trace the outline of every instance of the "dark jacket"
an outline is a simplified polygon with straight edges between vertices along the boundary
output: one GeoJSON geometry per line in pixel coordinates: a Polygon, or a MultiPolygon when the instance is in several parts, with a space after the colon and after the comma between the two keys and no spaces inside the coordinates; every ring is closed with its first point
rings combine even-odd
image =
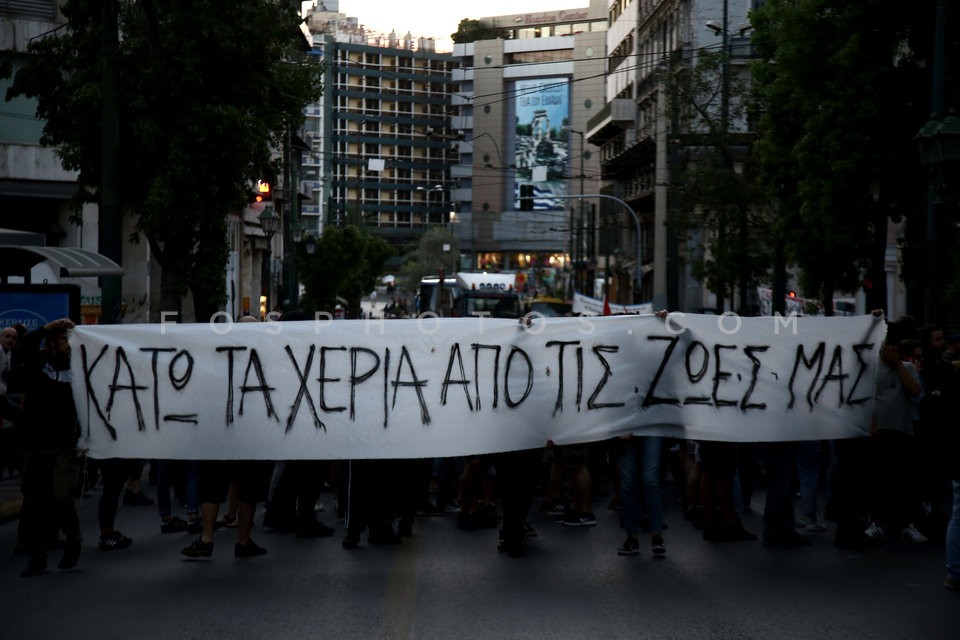
{"type": "Polygon", "coordinates": [[[68,366],[51,361],[39,346],[48,333],[41,328],[24,336],[22,353],[24,358],[23,381],[23,393],[25,401],[18,425],[21,429],[22,443],[26,449],[42,450],[69,448],[75,447],[79,434],[78,420],[71,387],[71,372],[68,366]]]}

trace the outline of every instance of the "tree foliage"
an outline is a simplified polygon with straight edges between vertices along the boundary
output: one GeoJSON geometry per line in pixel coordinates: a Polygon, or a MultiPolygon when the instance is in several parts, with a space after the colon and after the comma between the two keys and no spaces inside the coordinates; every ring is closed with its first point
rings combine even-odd
{"type": "Polygon", "coordinates": [[[665,84],[670,96],[668,115],[681,128],[670,136],[680,150],[674,154],[677,174],[671,197],[676,206],[672,207],[668,222],[678,234],[687,238],[688,258],[694,275],[716,293],[719,306],[737,289],[740,294],[739,313],[750,314],[748,293],[769,273],[771,242],[769,212],[763,192],[759,189],[755,167],[745,135],[747,91],[742,78],[731,70],[724,88],[725,61],[723,52],[700,51],[693,66],[674,64],[665,84]]]}
{"type": "Polygon", "coordinates": [[[884,260],[889,217],[915,218],[922,207],[924,182],[913,138],[929,111],[929,42],[932,37],[932,0],[904,4],[887,0],[847,2],[840,0],[772,0],[752,14],[753,41],[760,58],[752,67],[760,137],[756,146],[763,181],[777,207],[779,230],[785,239],[788,257],[799,269],[803,293],[820,298],[829,313],[834,293],[858,290],[867,275],[872,286],[868,306],[885,307],[884,260]]]}
{"type": "Polygon", "coordinates": [[[420,238],[416,248],[406,256],[402,269],[402,283],[405,288],[411,291],[417,291],[421,280],[424,276],[437,275],[442,268],[447,275],[456,271],[456,266],[459,262],[459,249],[457,237],[447,228],[443,226],[436,226],[431,228],[420,238]],[[444,246],[448,246],[448,250],[444,251],[444,246]]]}
{"type": "Polygon", "coordinates": [[[508,39],[510,34],[509,30],[483,21],[466,18],[460,21],[457,31],[451,35],[453,43],[469,43],[477,41],[497,39],[508,39]]]}
{"type": "MultiPolygon", "coordinates": [[[[278,172],[271,158],[286,130],[302,123],[303,108],[321,94],[321,70],[317,65],[295,64],[303,44],[298,17],[291,4],[264,0],[235,0],[227,5],[211,0],[122,0],[118,2],[119,46],[112,58],[116,68],[115,97],[119,114],[118,179],[121,212],[137,217],[133,242],[145,237],[163,270],[164,290],[179,295],[192,291],[198,317],[205,317],[224,301],[227,246],[226,215],[242,206],[246,188],[258,178],[278,172]]],[[[55,148],[66,169],[79,171],[80,200],[99,201],[103,168],[101,136],[104,50],[102,42],[105,3],[99,0],[69,0],[61,6],[69,26],[32,41],[29,60],[16,74],[6,98],[21,95],[37,98],[37,116],[46,122],[42,142],[55,148]]],[[[160,302],[168,309],[180,301],[167,299],[160,302]]]]}
{"type": "Polygon", "coordinates": [[[317,251],[312,255],[301,249],[297,256],[300,279],[304,287],[301,305],[308,311],[324,311],[332,313],[340,298],[347,301],[350,317],[359,318],[361,297],[374,289],[388,259],[394,255],[394,249],[384,240],[354,225],[347,225],[343,227],[326,227],[322,235],[317,240],[317,251]]]}

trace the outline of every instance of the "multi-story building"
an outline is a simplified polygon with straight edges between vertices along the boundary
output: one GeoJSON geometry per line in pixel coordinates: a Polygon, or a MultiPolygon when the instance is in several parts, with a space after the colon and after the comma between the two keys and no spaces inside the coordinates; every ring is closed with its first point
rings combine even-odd
{"type": "Polygon", "coordinates": [[[304,154],[303,183],[313,197],[301,209],[305,226],[317,233],[326,225],[360,224],[400,248],[411,244],[430,227],[451,222],[450,175],[451,153],[448,142],[434,134],[449,131],[454,59],[448,54],[435,52],[433,39],[367,33],[356,19],[336,12],[336,2],[325,2],[308,17],[307,24],[313,35],[314,54],[327,64],[322,101],[308,108],[305,136],[310,148],[304,154]]]}
{"type": "Polygon", "coordinates": [[[521,286],[527,281],[539,292],[566,294],[575,287],[592,293],[593,272],[598,269],[596,200],[588,196],[599,192],[599,165],[597,156],[587,147],[585,133],[589,119],[603,108],[607,13],[606,0],[592,0],[584,8],[481,18],[481,22],[504,29],[503,37],[453,45],[458,65],[454,78],[460,85],[453,97],[455,114],[443,136],[454,144],[459,158],[450,175],[459,184],[451,190],[451,200],[461,203],[454,227],[464,253],[461,268],[518,271],[521,286]]]}
{"type": "MultiPolygon", "coordinates": [[[[655,308],[671,307],[695,310],[714,306],[711,295],[686,272],[679,239],[670,236],[667,220],[669,204],[670,172],[669,157],[671,124],[668,109],[669,92],[663,89],[672,65],[696,64],[696,52],[703,50],[719,51],[726,45],[730,54],[730,74],[743,69],[749,52],[745,36],[750,0],[616,0],[609,5],[608,56],[608,74],[606,80],[606,104],[589,123],[588,139],[600,147],[601,165],[606,190],[629,203],[638,213],[642,230],[640,297],[652,301],[655,308]]],[[[744,122],[727,122],[731,130],[744,128],[744,122]]]]}
{"type": "MultiPolygon", "coordinates": [[[[77,173],[64,169],[54,149],[39,144],[44,123],[36,118],[36,100],[22,97],[4,103],[0,113],[0,284],[66,284],[79,286],[81,313],[85,322],[95,322],[101,315],[101,290],[97,275],[116,277],[122,272],[118,264],[98,254],[98,214],[96,205],[86,205],[78,215],[83,224],[75,224],[71,200],[77,189],[77,173]]],[[[62,27],[65,21],[55,0],[5,3],[0,19],[0,50],[9,56],[15,72],[24,62],[30,40],[62,27]]],[[[124,279],[131,282],[144,276],[143,263],[132,260],[124,279]]],[[[140,308],[142,296],[127,296],[121,303],[134,316],[140,308]]],[[[0,80],[0,95],[4,94],[13,80],[0,80]]],[[[137,254],[137,247],[129,250],[137,254]]]]}

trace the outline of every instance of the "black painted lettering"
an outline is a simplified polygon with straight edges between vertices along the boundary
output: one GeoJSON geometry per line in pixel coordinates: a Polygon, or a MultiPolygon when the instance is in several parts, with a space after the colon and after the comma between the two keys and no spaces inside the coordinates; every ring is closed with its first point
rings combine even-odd
{"type": "Polygon", "coordinates": [[[447,405],[447,394],[449,385],[459,385],[462,389],[465,395],[469,412],[473,410],[473,403],[469,394],[469,386],[470,380],[467,379],[459,343],[454,343],[450,349],[450,354],[446,371],[441,387],[441,405],[447,405]],[[451,378],[452,372],[455,364],[459,371],[459,378],[455,379],[451,378]]]}
{"type": "Polygon", "coordinates": [[[642,406],[644,408],[655,405],[663,404],[680,405],[679,399],[674,397],[661,397],[655,396],[656,388],[659,383],[674,350],[679,340],[678,336],[648,336],[648,340],[653,341],[665,341],[668,343],[660,363],[644,399],[642,406]]]}
{"type": "Polygon", "coordinates": [[[134,372],[122,347],[117,347],[115,351],[115,366],[112,384],[110,387],[110,394],[108,402],[105,409],[109,416],[114,402],[116,392],[119,390],[130,390],[135,409],[138,431],[144,431],[146,427],[145,422],[137,391],[147,388],[144,386],[140,386],[136,384],[134,372]],[[121,362],[126,369],[129,379],[129,383],[122,385],[118,383],[121,369],[121,362]]]}
{"type": "Polygon", "coordinates": [[[356,415],[356,388],[375,374],[379,367],[381,362],[379,355],[374,351],[368,348],[362,347],[352,347],[350,350],[351,372],[350,381],[350,401],[349,416],[351,421],[355,421],[356,415]],[[365,372],[358,374],[358,368],[359,354],[366,354],[372,357],[374,361],[373,365],[365,372]]]}
{"type": "Polygon", "coordinates": [[[492,371],[492,390],[493,396],[492,409],[498,408],[499,389],[498,385],[499,377],[499,364],[502,347],[499,345],[486,345],[474,343],[471,345],[474,355],[475,404],[476,411],[481,411],[481,400],[479,384],[480,383],[479,356],[481,350],[490,350],[494,352],[494,363],[492,371]]]}
{"type": "Polygon", "coordinates": [[[234,352],[245,351],[246,347],[239,346],[235,347],[217,347],[216,352],[225,352],[227,355],[227,384],[228,390],[227,394],[225,423],[229,426],[234,422],[234,352]]]}
{"type": "Polygon", "coordinates": [[[421,423],[425,425],[430,424],[431,420],[428,407],[424,397],[423,388],[427,384],[427,380],[420,380],[417,375],[407,348],[403,345],[401,352],[393,385],[394,391],[392,405],[395,408],[398,391],[400,387],[413,387],[416,393],[421,413],[421,423]],[[405,362],[410,371],[411,380],[401,381],[400,376],[405,362]]]}
{"type": "Polygon", "coordinates": [[[856,354],[858,365],[858,371],[856,377],[848,395],[847,400],[847,405],[858,405],[863,404],[869,401],[874,397],[874,393],[873,389],[869,389],[866,395],[854,399],[853,396],[864,374],[868,368],[868,361],[863,358],[863,351],[869,352],[874,348],[874,343],[861,343],[853,346],[854,353],[856,354]]]}
{"type": "MultiPolygon", "coordinates": [[[[579,341],[548,341],[545,345],[548,349],[555,346],[559,346],[557,357],[557,396],[553,413],[554,416],[563,411],[564,379],[564,353],[566,346],[579,344],[579,341]]],[[[579,403],[580,391],[582,383],[582,356],[577,361],[578,368],[577,372],[578,386],[577,402],[579,411],[579,403]]]]}
{"type": "Polygon", "coordinates": [[[750,399],[755,389],[761,364],[760,360],[754,354],[764,352],[768,350],[770,346],[745,346],[744,351],[753,364],[751,371],[751,377],[749,386],[741,401],[740,406],[742,411],[749,409],[766,409],[766,403],[751,403],[750,399]]]}
{"type": "Polygon", "coordinates": [[[306,399],[313,420],[314,428],[326,431],[326,427],[319,417],[308,387],[309,376],[315,352],[315,345],[310,345],[305,366],[302,371],[290,346],[285,344],[285,350],[293,366],[299,381],[297,394],[286,422],[285,433],[290,431],[298,413],[302,400],[306,399]]]}
{"type": "Polygon", "coordinates": [[[140,348],[141,352],[151,353],[151,370],[153,385],[153,411],[155,422],[155,429],[159,430],[160,420],[159,403],[158,362],[159,352],[174,352],[176,348],[140,348]]]}
{"type": "Polygon", "coordinates": [[[843,383],[844,379],[849,377],[849,374],[844,374],[843,369],[842,346],[836,345],[832,358],[826,374],[823,378],[821,384],[814,397],[815,402],[819,402],[819,399],[826,385],[831,382],[838,382],[838,399],[837,408],[842,407],[844,403],[844,396],[843,383]]]}
{"type": "MultiPolygon", "coordinates": [[[[91,402],[98,416],[104,424],[113,442],[117,440],[117,432],[115,427],[111,425],[109,419],[102,410],[92,385],[91,374],[108,350],[108,346],[104,345],[94,361],[88,367],[88,356],[85,344],[81,344],[81,360],[86,390],[87,406],[87,410],[89,414],[89,406],[91,402]]],[[[89,435],[89,426],[88,428],[88,437],[89,435]]]]}
{"type": "Polygon", "coordinates": [[[731,377],[731,372],[722,370],[721,367],[721,350],[736,350],[736,345],[724,345],[718,344],[714,346],[714,369],[712,399],[715,407],[732,406],[738,405],[737,400],[726,399],[720,398],[718,393],[721,383],[731,377]]]}
{"type": "Polygon", "coordinates": [[[795,360],[788,387],[790,399],[786,408],[791,409],[794,407],[796,397],[794,390],[794,386],[801,363],[808,370],[812,370],[816,365],[816,372],[806,394],[809,407],[812,412],[813,408],[812,394],[822,370],[825,352],[825,343],[820,342],[809,360],[806,356],[803,344],[798,345],[795,360]]]}
{"type": "MultiPolygon", "coordinates": [[[[702,342],[694,341],[686,348],[685,361],[685,369],[688,380],[692,385],[696,385],[705,377],[709,367],[710,359],[709,350],[702,342]],[[699,354],[700,364],[698,371],[693,371],[693,364],[694,360],[699,354]]],[[[708,405],[712,404],[712,400],[710,396],[692,396],[684,399],[683,405],[708,405]]]]}
{"type": "Polygon", "coordinates": [[[318,378],[319,386],[318,400],[321,410],[326,413],[346,411],[347,406],[328,406],[325,399],[325,389],[326,383],[340,382],[341,378],[330,378],[326,377],[327,363],[327,351],[337,351],[346,352],[346,347],[320,347],[320,353],[319,376],[318,378]]]}
{"type": "Polygon", "coordinates": [[[532,362],[527,353],[518,347],[513,347],[506,361],[504,379],[504,396],[507,406],[511,408],[515,408],[525,401],[532,391],[533,383],[533,367],[532,362]],[[511,364],[515,355],[521,355],[527,366],[527,377],[526,386],[523,394],[519,400],[513,401],[510,395],[510,390],[509,385],[511,369],[511,364]]]}
{"type": "Polygon", "coordinates": [[[595,401],[612,375],[612,370],[603,353],[615,353],[619,352],[619,346],[612,346],[596,345],[591,348],[594,354],[603,366],[604,372],[593,392],[586,403],[589,410],[610,407],[617,407],[624,406],[625,402],[607,403],[602,403],[595,401]]]}
{"type": "Polygon", "coordinates": [[[266,410],[266,414],[268,418],[273,418],[275,422],[279,423],[280,419],[274,408],[272,400],[272,392],[275,388],[269,386],[266,380],[261,361],[258,353],[256,349],[251,348],[249,354],[247,366],[245,371],[243,383],[240,388],[241,392],[241,396],[238,415],[243,415],[243,410],[246,393],[260,392],[262,394],[266,410]],[[253,385],[249,385],[251,370],[257,379],[257,384],[253,385]]]}

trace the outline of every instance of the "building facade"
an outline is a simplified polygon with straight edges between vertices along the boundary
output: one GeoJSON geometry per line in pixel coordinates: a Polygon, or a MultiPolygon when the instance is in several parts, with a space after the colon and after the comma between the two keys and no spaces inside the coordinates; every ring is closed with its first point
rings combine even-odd
{"type": "Polygon", "coordinates": [[[309,147],[302,156],[303,186],[311,196],[301,209],[305,228],[319,234],[326,225],[358,224],[385,239],[399,249],[411,246],[431,226],[450,224],[455,205],[451,200],[450,166],[453,158],[448,142],[436,134],[450,129],[450,101],[455,88],[452,56],[435,52],[432,39],[366,33],[355,18],[342,15],[328,1],[306,20],[315,46],[312,53],[326,64],[322,101],[308,108],[304,137],[309,147]]]}
{"type": "Polygon", "coordinates": [[[592,291],[593,272],[597,269],[597,226],[596,199],[588,197],[599,192],[599,162],[585,135],[588,120],[603,107],[607,16],[605,0],[594,0],[582,8],[480,18],[483,23],[504,29],[506,37],[454,44],[459,90],[453,95],[454,116],[446,135],[456,146],[457,162],[450,174],[458,186],[451,191],[452,200],[461,203],[454,230],[464,251],[461,268],[473,270],[509,270],[524,274],[528,288],[539,294],[567,295],[575,289],[592,291]]]}

